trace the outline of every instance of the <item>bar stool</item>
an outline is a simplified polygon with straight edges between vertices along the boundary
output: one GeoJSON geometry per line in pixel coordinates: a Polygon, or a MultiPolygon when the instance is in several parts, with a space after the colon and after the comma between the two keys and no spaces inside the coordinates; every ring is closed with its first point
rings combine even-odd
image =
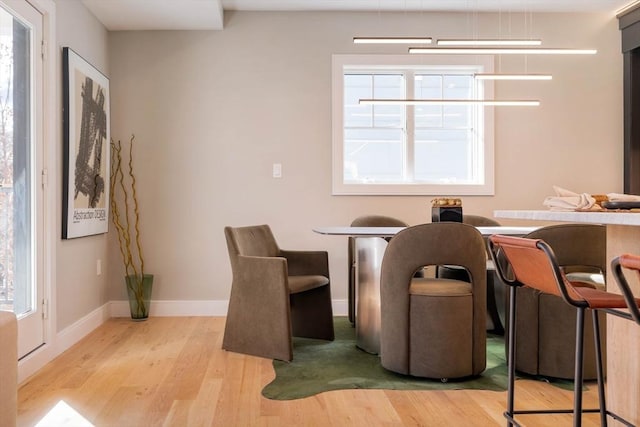
{"type": "Polygon", "coordinates": [[[585,286],[581,286],[580,282],[570,282],[561,270],[551,247],[544,240],[495,235],[489,238],[489,243],[496,270],[503,282],[510,286],[509,297],[509,308],[508,385],[507,408],[504,414],[508,426],[519,425],[515,418],[518,414],[548,414],[573,413],[573,425],[577,427],[582,425],[582,413],[600,412],[601,425],[607,426],[607,415],[629,426],[632,424],[606,409],[603,368],[598,315],[599,310],[624,317],[622,312],[615,310],[626,308],[627,304],[623,296],[585,286]],[[559,296],[568,304],[576,308],[576,338],[574,388],[574,409],[551,409],[515,410],[515,385],[516,297],[516,290],[523,285],[545,293],[559,296]],[[593,409],[583,409],[582,404],[583,370],[583,343],[585,311],[588,307],[592,310],[598,390],[600,407],[593,409]],[[505,259],[511,267],[512,276],[507,274],[505,259]]]}
{"type": "Polygon", "coordinates": [[[612,260],[611,265],[613,275],[626,302],[629,313],[628,312],[629,319],[634,321],[640,325],[640,312],[639,307],[640,303],[640,299],[634,297],[623,271],[623,268],[634,271],[640,275],[640,256],[632,254],[622,254],[612,260]]]}

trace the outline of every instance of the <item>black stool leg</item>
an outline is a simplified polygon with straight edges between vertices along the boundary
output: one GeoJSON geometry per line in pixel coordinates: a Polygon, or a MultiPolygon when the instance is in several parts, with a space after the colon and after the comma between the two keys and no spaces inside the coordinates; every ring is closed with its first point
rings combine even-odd
{"type": "Polygon", "coordinates": [[[593,329],[595,349],[596,364],[600,412],[601,426],[606,427],[607,425],[607,416],[604,375],[602,359],[601,338],[599,328],[599,316],[597,310],[592,310],[593,329]]]}
{"type": "Polygon", "coordinates": [[[582,398],[583,376],[583,360],[584,316],[585,309],[579,306],[576,313],[576,337],[575,360],[574,389],[574,414],[573,412],[574,421],[573,425],[576,427],[580,427],[582,419],[582,398]]]}
{"type": "Polygon", "coordinates": [[[509,326],[508,335],[508,354],[507,358],[508,370],[508,384],[507,407],[505,414],[508,420],[507,426],[510,427],[514,426],[514,404],[515,370],[515,345],[516,335],[515,331],[516,307],[516,286],[510,286],[509,303],[509,317],[508,322],[509,326]]]}

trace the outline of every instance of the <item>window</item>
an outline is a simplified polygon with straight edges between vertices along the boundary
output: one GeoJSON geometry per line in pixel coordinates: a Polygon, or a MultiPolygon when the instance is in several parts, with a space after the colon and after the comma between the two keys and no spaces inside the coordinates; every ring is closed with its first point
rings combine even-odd
{"type": "Polygon", "coordinates": [[[464,57],[451,57],[427,58],[410,55],[359,56],[333,55],[333,194],[414,194],[437,195],[470,195],[493,194],[493,116],[491,107],[471,105],[359,105],[359,99],[467,99],[492,98],[492,83],[475,82],[473,73],[492,71],[492,58],[464,57]]]}

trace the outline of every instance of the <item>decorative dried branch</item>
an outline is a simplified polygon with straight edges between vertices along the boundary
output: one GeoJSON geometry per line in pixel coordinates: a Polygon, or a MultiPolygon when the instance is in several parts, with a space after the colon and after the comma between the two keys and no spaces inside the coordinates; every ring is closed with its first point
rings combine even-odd
{"type": "Polygon", "coordinates": [[[123,170],[122,145],[120,141],[111,141],[111,158],[110,185],[111,193],[110,200],[112,220],[117,232],[120,252],[123,260],[126,276],[135,277],[135,281],[127,280],[127,285],[134,294],[138,303],[139,311],[147,312],[143,296],[144,260],[140,238],[140,232],[139,223],[140,219],[135,176],[133,170],[133,143],[136,136],[132,135],[130,140],[128,156],[128,183],[123,170]],[[122,203],[122,210],[118,202],[118,192],[122,203]],[[135,249],[131,246],[135,243],[135,249]]]}

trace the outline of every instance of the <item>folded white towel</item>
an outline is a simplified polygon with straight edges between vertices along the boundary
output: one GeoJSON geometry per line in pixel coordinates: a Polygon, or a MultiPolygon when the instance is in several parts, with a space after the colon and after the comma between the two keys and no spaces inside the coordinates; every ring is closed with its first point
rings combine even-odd
{"type": "Polygon", "coordinates": [[[556,196],[561,197],[572,197],[579,196],[579,194],[574,192],[554,185],[553,188],[556,195],[556,196]]]}
{"type": "Polygon", "coordinates": [[[633,202],[637,202],[640,201],[640,196],[636,195],[623,194],[617,193],[608,193],[607,196],[609,201],[633,202]]]}
{"type": "Polygon", "coordinates": [[[555,186],[553,186],[556,196],[549,196],[543,201],[543,205],[548,207],[552,210],[572,211],[579,210],[599,210],[600,206],[595,204],[596,199],[587,193],[579,194],[563,188],[555,186]]]}

